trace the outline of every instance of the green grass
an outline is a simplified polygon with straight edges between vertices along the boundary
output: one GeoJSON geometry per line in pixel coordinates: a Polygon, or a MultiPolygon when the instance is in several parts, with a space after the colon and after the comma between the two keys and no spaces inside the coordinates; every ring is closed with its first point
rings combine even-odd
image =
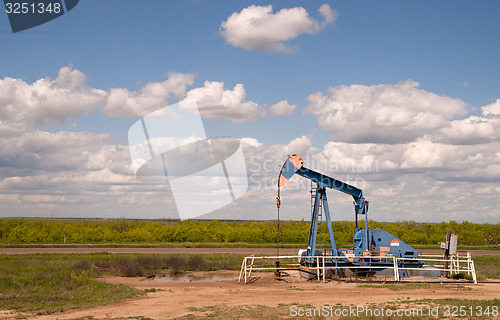
{"type": "Polygon", "coordinates": [[[215,254],[120,254],[108,254],[105,258],[101,257],[82,260],[82,262],[87,268],[91,268],[95,267],[99,269],[115,275],[132,277],[135,276],[147,276],[159,272],[168,270],[171,274],[178,274],[187,271],[204,271],[227,270],[239,270],[244,255],[219,253],[215,254]]]}
{"type": "Polygon", "coordinates": [[[473,259],[476,270],[477,275],[479,280],[484,280],[485,278],[496,279],[500,279],[500,257],[496,256],[474,256],[473,259]]]}
{"type": "Polygon", "coordinates": [[[158,272],[180,273],[189,270],[239,269],[241,265],[242,255],[217,254],[208,254],[200,255],[188,254],[184,255],[180,254],[163,255],[155,254],[117,254],[97,253],[95,254],[46,254],[24,255],[2,255],[0,262],[0,309],[12,309],[21,312],[31,312],[46,314],[77,308],[86,308],[99,305],[109,304],[146,293],[126,286],[109,284],[97,281],[96,278],[105,273],[123,276],[144,276],[158,272]]]}
{"type": "Polygon", "coordinates": [[[97,273],[90,270],[82,270],[74,267],[75,263],[81,259],[77,256],[61,255],[3,255],[0,261],[0,309],[14,309],[20,312],[38,311],[41,315],[76,308],[83,308],[112,303],[141,294],[138,290],[121,285],[115,285],[103,283],[96,280],[97,273]]]}
{"type": "MultiPolygon", "coordinates": [[[[234,306],[230,307],[224,306],[208,306],[189,308],[190,314],[175,319],[189,320],[202,319],[234,320],[232,319],[268,319],[272,320],[285,319],[290,319],[290,307],[293,305],[283,304],[279,304],[279,306],[273,307],[258,305],[248,306],[234,306]]],[[[326,319],[320,316],[321,317],[295,317],[302,319],[326,319]]],[[[313,308],[313,305],[297,305],[301,308],[313,308]]]]}

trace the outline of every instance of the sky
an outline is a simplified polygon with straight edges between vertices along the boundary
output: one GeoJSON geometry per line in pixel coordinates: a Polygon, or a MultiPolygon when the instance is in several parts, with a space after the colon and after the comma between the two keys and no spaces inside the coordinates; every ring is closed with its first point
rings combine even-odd
{"type": "MultiPolygon", "coordinates": [[[[369,218],[378,221],[414,220],[419,222],[464,221],[483,223],[500,223],[500,2],[494,1],[240,1],[81,0],[76,7],[59,18],[25,31],[12,33],[6,12],[0,13],[0,217],[56,217],[170,219],[183,218],[182,208],[191,207],[189,217],[227,219],[277,219],[276,184],[281,166],[290,154],[300,154],[307,167],[361,188],[370,205],[369,218]],[[148,161],[139,162],[130,129],[144,130],[161,111],[173,118],[185,111],[195,116],[191,122],[184,122],[183,137],[175,136],[167,118],[160,126],[162,135],[157,154],[189,144],[200,154],[205,140],[217,137],[237,137],[238,151],[215,158],[225,163],[224,174],[194,170],[187,180],[173,178],[157,181],[140,179],[138,168],[148,161]],[[232,186],[230,198],[219,198],[221,181],[232,186]],[[187,108],[194,101],[198,110],[187,108]]],[[[296,175],[281,191],[280,219],[310,219],[310,182],[296,175]]],[[[329,189],[328,194],[332,220],[354,220],[352,197],[329,189]]]]}

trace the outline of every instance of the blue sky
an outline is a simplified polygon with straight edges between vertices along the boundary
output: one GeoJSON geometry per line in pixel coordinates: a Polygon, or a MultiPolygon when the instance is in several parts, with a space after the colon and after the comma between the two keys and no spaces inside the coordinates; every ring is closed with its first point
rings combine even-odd
{"type": "MultiPolygon", "coordinates": [[[[22,79],[28,92],[42,92],[34,83],[45,78],[49,87],[65,69],[69,78],[80,79],[80,85],[54,91],[55,108],[36,101],[28,110],[22,110],[29,99],[18,91],[14,102],[0,102],[0,110],[18,110],[2,113],[2,124],[23,129],[5,136],[0,173],[1,216],[75,216],[156,218],[174,215],[173,211],[160,212],[172,199],[151,186],[137,186],[130,165],[127,137],[129,127],[140,118],[161,105],[145,105],[137,98],[148,84],[162,83],[166,91],[162,107],[192,97],[200,99],[217,91],[205,81],[219,84],[225,94],[235,94],[237,85],[243,85],[244,97],[220,110],[211,109],[198,102],[207,135],[242,137],[249,171],[261,168],[249,159],[256,155],[262,162],[282,163],[290,153],[300,153],[319,169],[335,168],[330,174],[363,182],[367,199],[372,194],[373,219],[388,221],[412,219],[419,221],[470,220],[480,222],[500,222],[499,186],[500,150],[498,114],[500,94],[500,4],[495,1],[470,2],[462,1],[375,2],[319,1],[191,1],[83,0],[71,11],[57,19],[32,29],[12,34],[6,13],[0,14],[0,78],[22,79]],[[37,136],[36,144],[54,146],[68,132],[74,133],[74,158],[87,159],[82,162],[45,167],[40,163],[20,161],[29,156],[48,161],[47,150],[60,159],[68,157],[67,151],[47,148],[32,153],[24,143],[26,135],[37,136]],[[251,10],[268,19],[256,23],[262,32],[254,34],[242,27],[251,10]],[[127,109],[111,103],[110,98],[119,88],[133,106],[127,109]],[[184,88],[175,93],[167,81],[173,73],[181,74],[184,88]],[[379,164],[378,170],[347,170],[346,163],[362,167],[374,161],[379,164]],[[284,100],[286,111],[273,112],[270,106],[284,100]],[[87,102],[75,107],[71,102],[77,98],[87,102]],[[59,104],[58,94],[71,96],[59,104]],[[146,213],[136,213],[146,206],[146,213]]],[[[274,189],[261,187],[262,180],[250,179],[249,191],[234,203],[212,213],[211,217],[274,218],[274,189]],[[260,203],[260,216],[252,212],[256,202],[260,203]]],[[[307,191],[290,189],[289,219],[308,218],[307,191]]],[[[353,219],[348,198],[345,211],[337,220],[353,219]]],[[[14,89],[5,84],[0,97],[11,95],[14,89]]]]}

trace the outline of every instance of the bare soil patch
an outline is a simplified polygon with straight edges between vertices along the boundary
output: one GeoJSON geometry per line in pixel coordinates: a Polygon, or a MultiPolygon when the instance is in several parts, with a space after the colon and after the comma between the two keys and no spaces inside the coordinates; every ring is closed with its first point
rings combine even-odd
{"type": "MultiPolygon", "coordinates": [[[[360,283],[341,281],[332,281],[325,283],[314,281],[307,281],[294,274],[287,281],[276,281],[272,273],[259,273],[260,278],[252,284],[238,284],[238,280],[198,281],[189,282],[185,280],[170,281],[152,280],[145,278],[133,278],[106,276],[101,280],[110,283],[119,283],[142,290],[147,289],[156,289],[144,296],[132,299],[113,305],[102,306],[84,310],[75,310],[43,316],[34,316],[29,318],[38,320],[51,319],[81,319],[89,316],[95,319],[106,319],[136,317],[144,317],[154,319],[173,319],[191,314],[200,316],[204,313],[195,309],[207,306],[225,306],[229,307],[262,305],[276,308],[279,304],[309,304],[319,308],[325,305],[333,306],[337,304],[348,305],[363,305],[412,300],[457,298],[464,299],[498,299],[500,295],[500,283],[481,283],[477,285],[467,283],[439,285],[432,286],[422,289],[394,290],[384,287],[363,287],[360,283]]],[[[238,276],[238,271],[218,271],[214,273],[225,275],[238,276]]],[[[208,272],[195,272],[196,277],[202,278],[208,272]]],[[[287,317],[288,313],[282,316],[287,317]]]]}

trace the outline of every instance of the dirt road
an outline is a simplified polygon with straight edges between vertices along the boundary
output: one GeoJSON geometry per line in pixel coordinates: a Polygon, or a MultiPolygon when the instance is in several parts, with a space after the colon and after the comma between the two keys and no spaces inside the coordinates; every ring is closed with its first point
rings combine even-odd
{"type": "MultiPolygon", "coordinates": [[[[80,247],[70,248],[52,247],[50,248],[0,248],[0,254],[24,254],[47,253],[70,253],[74,254],[85,253],[97,253],[101,252],[116,253],[141,253],[160,254],[183,253],[191,253],[195,254],[202,253],[223,253],[244,254],[249,255],[253,254],[272,255],[276,254],[276,248],[108,248],[80,247]]],[[[500,250],[469,250],[473,256],[479,256],[483,255],[492,256],[500,256],[500,250]]],[[[298,249],[294,248],[281,248],[279,252],[282,255],[293,255],[297,254],[298,249]]],[[[441,254],[442,250],[424,249],[423,254],[441,254]]]]}

